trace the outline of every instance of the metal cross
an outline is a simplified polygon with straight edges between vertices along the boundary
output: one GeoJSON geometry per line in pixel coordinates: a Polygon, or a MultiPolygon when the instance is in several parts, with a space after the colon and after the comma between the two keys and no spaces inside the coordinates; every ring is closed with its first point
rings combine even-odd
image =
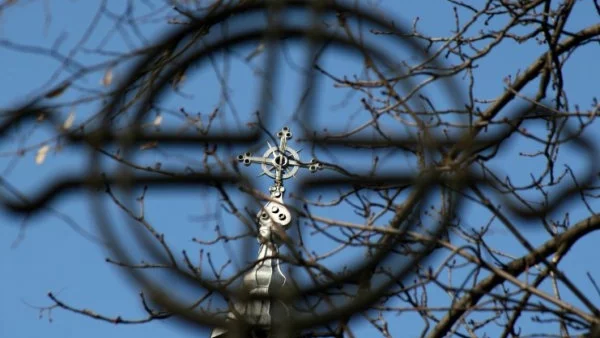
{"type": "Polygon", "coordinates": [[[288,127],[283,127],[277,134],[279,141],[279,146],[273,146],[267,141],[268,149],[261,157],[252,156],[252,153],[247,152],[238,156],[238,161],[243,163],[245,166],[249,166],[253,163],[260,163],[263,171],[260,175],[266,175],[275,179],[275,185],[271,187],[271,191],[284,192],[282,184],[284,180],[294,177],[299,168],[307,168],[312,172],[322,169],[322,165],[314,158],[308,163],[301,162],[299,156],[299,152],[287,145],[288,140],[292,139],[292,133],[288,127]]]}
{"type": "MultiPolygon", "coordinates": [[[[238,160],[246,166],[256,163],[261,164],[263,172],[261,174],[274,178],[275,184],[270,189],[271,198],[256,215],[259,228],[257,236],[260,247],[257,261],[252,270],[247,272],[244,277],[244,285],[250,295],[259,295],[268,298],[235,303],[234,304],[237,313],[245,320],[264,327],[270,327],[275,317],[284,312],[290,314],[287,306],[271,301],[268,297],[272,291],[286,286],[286,278],[281,269],[281,263],[278,257],[279,247],[287,236],[284,231],[291,225],[292,216],[283,200],[284,189],[283,180],[294,177],[299,168],[307,168],[312,172],[322,169],[322,165],[315,159],[308,163],[300,162],[299,152],[286,144],[293,137],[289,127],[283,127],[277,134],[279,145],[273,146],[267,142],[268,148],[262,157],[255,157],[249,152],[238,156],[238,160]]],[[[227,335],[227,329],[217,328],[210,333],[212,338],[223,337],[227,335]]],[[[230,313],[231,318],[238,316],[230,313]]]]}

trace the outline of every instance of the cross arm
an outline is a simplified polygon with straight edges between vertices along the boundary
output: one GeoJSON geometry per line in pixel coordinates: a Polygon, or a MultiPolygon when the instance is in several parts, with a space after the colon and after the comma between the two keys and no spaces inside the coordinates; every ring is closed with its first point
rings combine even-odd
{"type": "Polygon", "coordinates": [[[320,170],[323,168],[321,163],[319,163],[316,159],[312,159],[311,162],[302,162],[298,160],[293,159],[289,159],[289,165],[308,169],[312,172],[317,172],[315,171],[320,170]]]}
{"type": "Polygon", "coordinates": [[[245,166],[249,166],[253,163],[264,164],[272,164],[273,159],[269,158],[252,156],[251,152],[247,152],[238,156],[238,161],[243,163],[245,166]]]}

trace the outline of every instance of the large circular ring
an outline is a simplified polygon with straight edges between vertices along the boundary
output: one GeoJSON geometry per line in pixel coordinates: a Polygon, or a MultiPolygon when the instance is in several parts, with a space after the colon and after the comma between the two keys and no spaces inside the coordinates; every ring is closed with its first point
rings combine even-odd
{"type": "Polygon", "coordinates": [[[293,177],[299,169],[299,166],[289,161],[292,160],[297,163],[299,162],[299,156],[298,152],[288,146],[283,153],[277,146],[271,146],[263,155],[264,158],[273,158],[267,163],[262,163],[262,169],[264,174],[272,178],[276,178],[276,174],[277,170],[281,170],[281,179],[287,179],[293,177]]]}

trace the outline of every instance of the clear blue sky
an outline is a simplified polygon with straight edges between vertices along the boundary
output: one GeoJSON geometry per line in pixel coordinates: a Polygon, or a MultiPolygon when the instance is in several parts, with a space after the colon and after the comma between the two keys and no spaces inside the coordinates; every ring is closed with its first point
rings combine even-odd
{"type": "MultiPolygon", "coordinates": [[[[208,331],[182,327],[172,320],[154,322],[141,325],[113,325],[57,309],[41,312],[38,308],[53,304],[45,295],[51,291],[61,299],[78,308],[87,308],[108,316],[132,319],[144,316],[136,289],[116,267],[104,262],[108,252],[96,239],[97,233],[85,192],[65,196],[52,203],[52,208],[71,217],[77,224],[76,228],[51,213],[44,212],[28,220],[0,212],[0,338],[38,337],[200,337],[208,335],[208,331]]],[[[0,109],[11,107],[59,83],[66,73],[60,71],[59,80],[51,78],[62,65],[50,57],[17,52],[4,47],[8,41],[31,46],[55,47],[66,55],[79,40],[96,13],[100,1],[55,1],[18,1],[0,12],[0,109]]],[[[147,216],[159,231],[163,231],[178,253],[182,247],[196,253],[199,247],[190,241],[191,237],[213,238],[212,229],[216,223],[230,221],[212,195],[193,190],[157,192],[150,189],[146,206],[147,216]],[[197,220],[213,212],[218,215],[203,222],[197,220]]],[[[80,150],[67,148],[58,153],[53,147],[42,165],[35,165],[36,150],[52,131],[37,127],[25,143],[35,148],[19,159],[5,154],[16,150],[19,139],[13,136],[0,140],[0,175],[24,192],[35,192],[58,175],[86,172],[85,155],[80,150]]],[[[479,64],[476,96],[489,99],[501,94],[504,87],[503,78],[529,65],[546,46],[506,43],[479,64]]],[[[436,8],[416,1],[384,1],[379,7],[398,21],[409,23],[418,15],[420,27],[431,34],[447,35],[453,24],[453,14],[447,3],[434,1],[436,8]]],[[[230,94],[235,107],[224,108],[225,118],[216,122],[220,126],[241,128],[235,124],[237,114],[243,123],[250,121],[256,106],[256,70],[234,60],[229,77],[230,94]]],[[[588,108],[597,89],[600,67],[589,67],[597,62],[597,46],[590,46],[582,49],[565,68],[563,77],[572,102],[588,108]]],[[[210,65],[203,65],[182,88],[182,94],[165,99],[165,106],[173,102],[206,115],[221,101],[221,88],[210,65]]],[[[288,62],[278,78],[278,96],[272,104],[276,116],[269,127],[274,131],[286,124],[294,125],[291,116],[301,95],[299,77],[288,62]]],[[[356,102],[343,109],[336,108],[348,92],[324,85],[320,94],[318,125],[333,128],[340,125],[340,115],[356,110],[356,102]]],[[[594,268],[580,261],[580,257],[595,257],[598,237],[594,235],[579,243],[564,262],[572,279],[584,290],[592,290],[584,272],[594,268]]],[[[103,18],[85,46],[90,50],[104,43],[104,50],[119,51],[128,48],[126,39],[116,31],[112,35],[113,21],[103,18]]],[[[180,166],[200,159],[201,149],[175,151],[166,155],[159,152],[141,156],[140,160],[149,163],[159,161],[168,166],[180,166]]],[[[536,171],[536,160],[522,161],[518,168],[506,164],[518,158],[512,153],[502,155],[493,165],[518,180],[527,180],[530,172],[536,171]]],[[[352,66],[361,64],[359,59],[343,59],[330,54],[324,61],[327,69],[337,74],[351,73],[352,66]]],[[[568,27],[575,29],[597,22],[597,18],[591,6],[578,6],[568,27]]],[[[490,243],[522,253],[523,249],[510,234],[500,226],[490,243]]],[[[151,21],[139,27],[145,38],[152,39],[173,28],[165,22],[151,21]]],[[[413,315],[407,313],[392,325],[408,337],[418,334],[422,326],[409,325],[413,315]]],[[[63,111],[65,118],[74,111],[76,125],[97,106],[90,104],[63,111]]],[[[477,228],[488,220],[489,214],[477,211],[464,218],[465,225],[477,228]]],[[[534,224],[520,224],[527,228],[524,232],[534,244],[548,240],[534,224]]],[[[95,64],[104,58],[83,49],[74,58],[85,65],[95,64]]],[[[86,77],[83,82],[87,87],[105,90],[100,83],[106,72],[102,70],[86,77]]],[[[575,168],[584,168],[585,161],[575,152],[561,157],[561,163],[569,163],[575,168]]],[[[347,165],[358,168],[365,161],[358,157],[339,154],[335,158],[347,165]]],[[[575,221],[586,216],[586,211],[572,204],[571,218],[575,221]]],[[[122,13],[124,1],[108,1],[109,8],[116,13],[122,13]]],[[[60,99],[69,100],[85,95],[83,91],[69,90],[60,99]]],[[[115,83],[125,74],[125,66],[113,69],[115,83]]],[[[140,14],[152,12],[140,0],[136,9],[140,14]]],[[[290,48],[290,58],[299,62],[300,49],[290,48]]],[[[109,208],[111,216],[119,222],[123,219],[114,208],[109,208]]],[[[437,98],[439,105],[449,104],[450,100],[441,96],[437,98]]],[[[344,210],[339,209],[330,216],[344,218],[344,210]]],[[[242,168],[249,173],[258,173],[258,168],[242,168]]],[[[270,183],[266,179],[258,185],[264,189],[270,183]]],[[[27,129],[25,125],[16,135],[23,135],[27,129]]],[[[600,302],[590,291],[593,302],[600,302]]],[[[128,31],[126,36],[134,36],[136,32],[128,31]]],[[[240,228],[230,224],[232,232],[240,228]]],[[[324,246],[317,239],[315,247],[324,246]]],[[[164,124],[171,123],[167,115],[164,124]]],[[[600,273],[592,272],[600,280],[600,273]]]]}

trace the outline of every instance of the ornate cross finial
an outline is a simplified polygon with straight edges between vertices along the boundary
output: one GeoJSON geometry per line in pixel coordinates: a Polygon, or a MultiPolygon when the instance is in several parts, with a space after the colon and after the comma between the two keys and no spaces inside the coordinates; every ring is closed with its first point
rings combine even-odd
{"type": "Polygon", "coordinates": [[[275,183],[271,188],[271,192],[277,192],[281,193],[285,190],[282,185],[284,180],[294,177],[299,168],[306,168],[313,172],[322,169],[321,165],[316,159],[312,159],[310,163],[304,163],[300,161],[299,152],[287,145],[288,140],[292,139],[292,131],[287,127],[283,127],[277,134],[279,141],[279,146],[273,146],[267,142],[268,148],[262,157],[254,157],[249,151],[238,156],[238,161],[243,163],[246,167],[254,163],[260,163],[263,171],[260,175],[266,175],[274,179],[275,183]]]}
{"type": "MultiPolygon", "coordinates": [[[[259,251],[257,261],[252,269],[245,274],[243,283],[250,295],[269,296],[278,289],[286,287],[286,277],[281,268],[281,263],[278,257],[279,247],[286,236],[285,231],[291,224],[292,216],[283,200],[284,191],[283,180],[292,178],[300,168],[307,168],[312,172],[322,169],[322,165],[314,159],[309,163],[300,162],[299,152],[286,144],[293,137],[289,127],[284,127],[277,134],[279,145],[275,147],[268,143],[268,150],[260,157],[254,157],[248,152],[238,156],[238,160],[248,167],[253,163],[260,163],[263,171],[260,175],[266,175],[274,179],[274,185],[270,187],[270,199],[257,214],[259,251]]],[[[289,314],[289,308],[285,304],[266,298],[234,303],[237,315],[230,313],[231,318],[238,316],[250,324],[259,326],[268,331],[272,323],[279,317],[289,314]]],[[[211,333],[212,338],[223,337],[227,334],[227,330],[218,328],[211,333]]]]}

